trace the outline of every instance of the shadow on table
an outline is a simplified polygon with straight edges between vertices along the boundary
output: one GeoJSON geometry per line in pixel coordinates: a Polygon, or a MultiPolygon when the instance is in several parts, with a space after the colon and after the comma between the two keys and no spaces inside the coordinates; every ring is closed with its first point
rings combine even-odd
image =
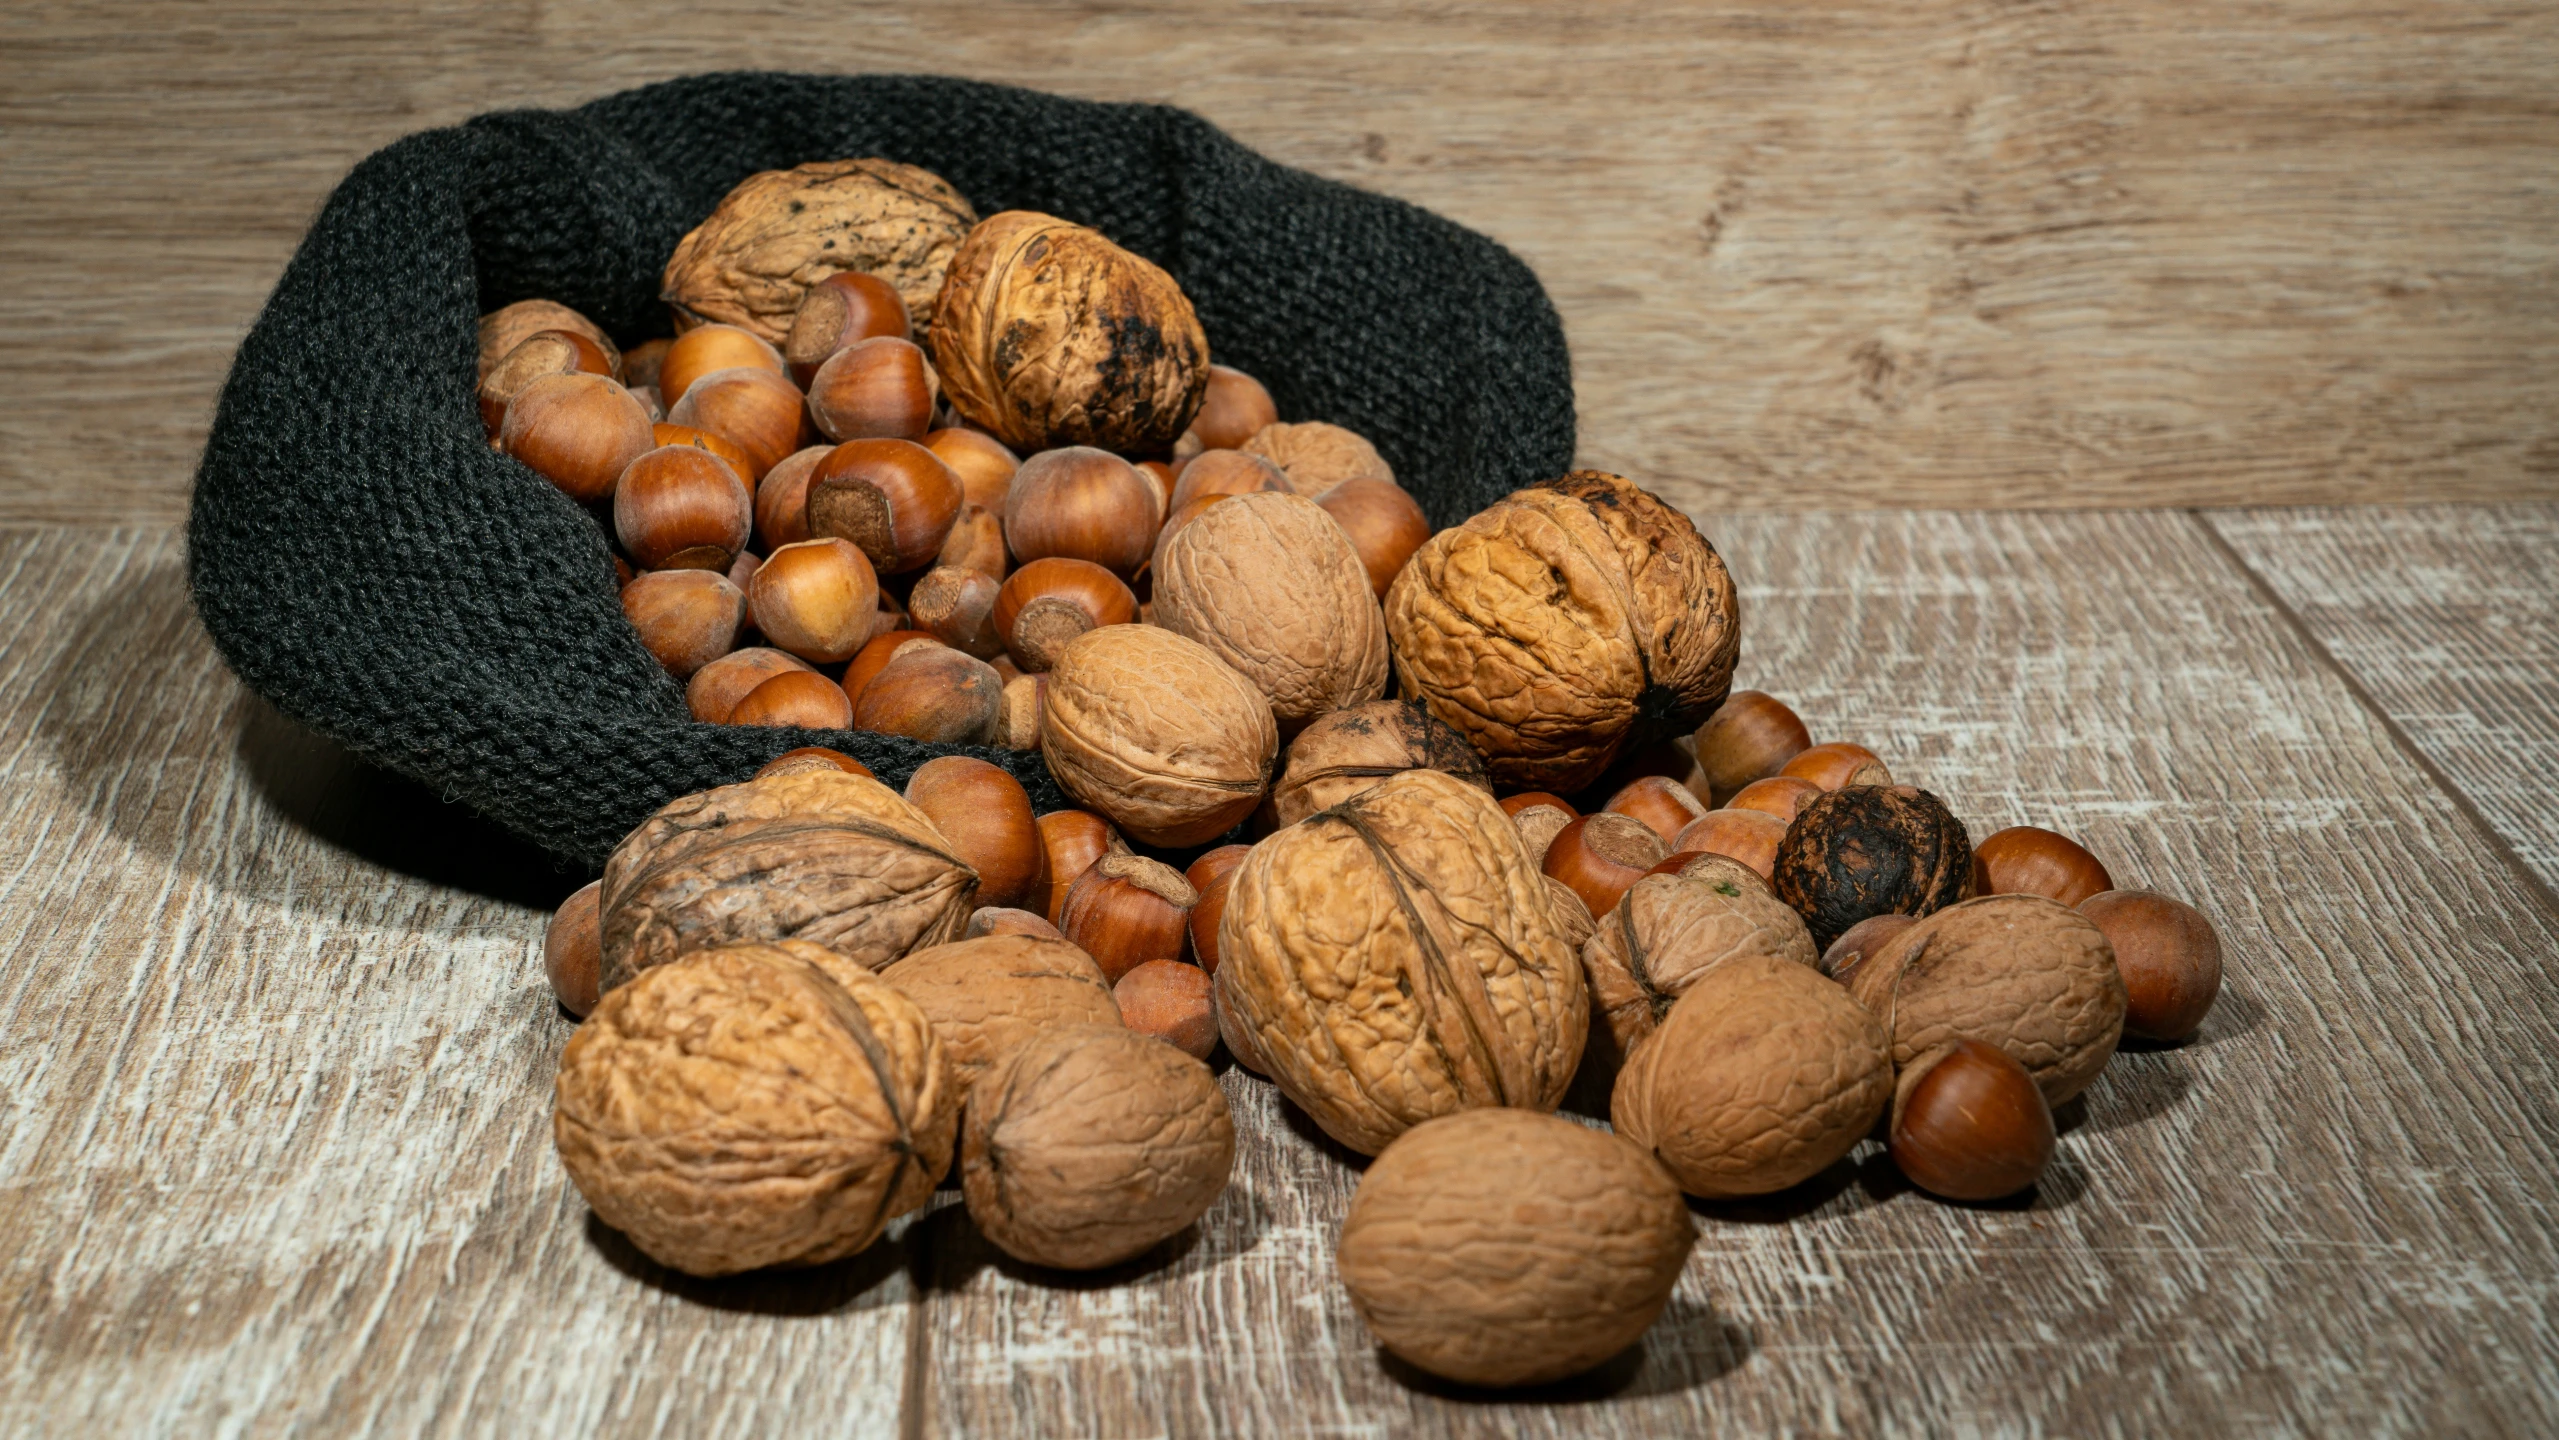
{"type": "Polygon", "coordinates": [[[1231,1183],[1205,1216],[1132,1260],[1092,1270],[1067,1270],[1029,1263],[1007,1254],[983,1233],[962,1203],[943,1203],[913,1223],[904,1234],[911,1281],[920,1293],[965,1291],[990,1266],[1014,1282],[1050,1290],[1076,1292],[1107,1290],[1143,1281],[1177,1279],[1211,1269],[1251,1251],[1269,1224],[1268,1212],[1246,1187],[1231,1183]]]}
{"type": "Polygon", "coordinates": [[[1907,1196],[1921,1203],[1988,1212],[2050,1212],[2074,1206],[2087,1194],[2088,1186],[2082,1171],[2057,1159],[2047,1166],[2035,1185],[2014,1195],[1990,1201],[1956,1201],[1919,1190],[1892,1162],[1887,1151],[1878,1146],[1858,1163],[1855,1173],[1860,1188],[1876,1206],[1907,1196]]]}
{"type": "Polygon", "coordinates": [[[651,1288],[715,1310],[789,1318],[814,1318],[848,1310],[899,1303],[900,1297],[880,1295],[881,1283],[909,1266],[906,1237],[885,1237],[856,1255],[828,1264],[794,1270],[771,1270],[717,1278],[693,1277],[658,1264],[590,1211],[584,1232],[591,1247],[617,1271],[651,1288]]]}
{"type": "Polygon", "coordinates": [[[1737,1370],[1755,1352],[1755,1339],[1747,1327],[1723,1321],[1708,1307],[1675,1295],[1641,1341],[1590,1371],[1547,1384],[1501,1389],[1472,1386],[1434,1376],[1381,1349],[1376,1356],[1386,1376],[1410,1391],[1459,1404],[1491,1406],[1509,1405],[1568,1406],[1657,1396],[1697,1389],[1737,1370]]]}

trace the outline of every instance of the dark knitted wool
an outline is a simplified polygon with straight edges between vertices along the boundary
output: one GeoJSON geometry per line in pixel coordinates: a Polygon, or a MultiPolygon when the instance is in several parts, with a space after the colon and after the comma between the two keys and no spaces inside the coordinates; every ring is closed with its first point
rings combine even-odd
{"type": "Polygon", "coordinates": [[[674,244],[750,172],[871,154],[920,165],[948,179],[984,214],[1027,207],[1086,223],[1169,269],[1195,303],[1216,355],[1264,381],[1286,419],[1331,419],[1370,437],[1439,526],[1454,523],[1519,485],[1565,471],[1575,446],[1568,357],[1554,310],[1527,267],[1493,242],[1417,208],[1272,164],[1180,109],[1086,102],[943,78],[722,74],[658,84],[564,112],[505,112],[403,139],[361,162],[331,196],[237,354],[198,473],[189,534],[192,593],[203,623],[241,680],[299,721],[578,862],[597,864],[631,827],[674,796],[741,779],[783,749],[820,742],[855,753],[895,787],[935,753],[980,754],[1021,776],[1043,812],[1067,803],[1036,754],[924,745],[887,736],[701,725],[621,614],[604,533],[587,511],[487,444],[474,407],[476,316],[521,298],[553,298],[586,313],[627,345],[668,331],[658,280],[674,244]]]}

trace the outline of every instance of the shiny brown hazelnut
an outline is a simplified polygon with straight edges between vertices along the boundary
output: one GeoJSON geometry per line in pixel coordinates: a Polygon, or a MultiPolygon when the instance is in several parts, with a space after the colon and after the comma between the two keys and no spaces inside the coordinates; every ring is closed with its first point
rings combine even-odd
{"type": "Polygon", "coordinates": [[[1187,951],[1189,915],[1200,896],[1180,872],[1161,862],[1131,854],[1105,854],[1073,882],[1065,895],[1056,924],[1070,941],[1086,951],[1114,982],[1148,960],[1183,958],[1187,951]]]}
{"type": "Polygon", "coordinates": [[[1154,483],[1161,499],[1161,507],[1168,515],[1172,509],[1171,497],[1176,481],[1176,472],[1173,466],[1167,462],[1155,460],[1136,461],[1138,469],[1154,483]]]}
{"type": "Polygon", "coordinates": [[[781,349],[793,381],[807,387],[826,361],[848,347],[873,338],[911,339],[911,321],[902,298],[890,283],[863,271],[840,271],[813,284],[803,296],[781,349]]]}
{"type": "Polygon", "coordinates": [[[1007,547],[998,515],[970,502],[964,504],[936,557],[937,566],[954,566],[972,570],[989,577],[992,582],[1000,583],[1009,572],[1007,547]]]}
{"type": "Polygon", "coordinates": [[[1052,557],[1027,561],[1001,584],[993,620],[1015,662],[1030,674],[1049,670],[1069,643],[1091,630],[1135,620],[1136,600],[1125,583],[1103,566],[1080,558],[1052,557]]]}
{"type": "Polygon", "coordinates": [[[834,449],[830,444],[801,448],[769,469],[755,487],[756,533],[766,551],[810,538],[806,524],[806,493],[817,466],[834,449]]]}
{"type": "Polygon", "coordinates": [[[672,339],[662,337],[649,340],[625,352],[620,377],[628,387],[647,387],[662,392],[660,381],[664,357],[673,344],[672,339]]]}
{"type": "MultiPolygon", "coordinates": [[[[1045,699],[1046,675],[1021,675],[1017,673],[1005,678],[996,735],[993,743],[1012,750],[1033,750],[1039,747],[1040,711],[1045,699]]],[[[992,663],[1002,677],[1006,663],[1000,658],[992,663]]]]}
{"type": "Polygon", "coordinates": [[[1138,964],[1119,978],[1113,988],[1123,1024],[1131,1031],[1165,1041],[1197,1059],[1206,1059],[1219,1040],[1210,976],[1198,966],[1173,959],[1155,959],[1138,964]]]}
{"type": "Polygon", "coordinates": [[[756,571],[748,597],[756,628],[772,646],[819,664],[834,663],[856,654],[869,639],[878,603],[877,579],[860,549],[838,539],[814,539],[776,548],[756,571]]]}
{"type": "Polygon", "coordinates": [[[706,450],[724,460],[742,477],[755,474],[758,468],[746,451],[724,438],[690,426],[656,422],[652,427],[651,448],[673,445],[685,445],[706,450]]]}
{"type": "Polygon", "coordinates": [[[1725,801],[1725,808],[1761,810],[1789,823],[1806,803],[1825,792],[1822,787],[1804,779],[1780,775],[1754,781],[1735,792],[1725,801]]]}
{"type": "Polygon", "coordinates": [[[963,427],[949,427],[930,431],[922,442],[960,477],[967,502],[1000,517],[1004,510],[1011,482],[1021,463],[1018,457],[1000,441],[980,431],[963,427]]]}
{"type": "Polygon", "coordinates": [[[851,708],[838,684],[814,671],[792,671],[773,676],[748,693],[732,710],[728,722],[733,725],[819,729],[843,729],[851,726],[851,708]]]}
{"type": "Polygon", "coordinates": [[[930,431],[939,395],[939,379],[921,349],[904,338],[880,337],[859,341],[828,358],[808,383],[808,413],[820,431],[836,441],[885,438],[920,440],[930,431]]]}
{"type": "Polygon", "coordinates": [[[1812,745],[1808,729],[1793,710],[1762,691],[1735,690],[1695,733],[1691,748],[1712,789],[1711,801],[1719,806],[1728,803],[1731,795],[1752,782],[1778,774],[1787,762],[1812,745]]]}
{"type": "Polygon", "coordinates": [[[1580,898],[1594,919],[1606,915],[1630,887],[1668,854],[1670,849],[1649,825],[1630,816],[1601,811],[1569,822],[1555,837],[1544,852],[1542,872],[1564,883],[1580,898]]]}
{"type": "Polygon", "coordinates": [[[741,550],[732,561],[725,574],[742,592],[748,589],[756,572],[761,568],[763,557],[750,550],[741,550]]]}
{"type": "Polygon", "coordinates": [[[2076,908],[2099,928],[2112,946],[2129,1001],[2123,1029],[2129,1034],[2158,1041],[2183,1040],[2197,1031],[2218,996],[2223,970],[2221,946],[2213,926],[2201,912],[2183,902],[2147,889],[2107,890],[2078,901],[2076,908]]]}
{"type": "Polygon", "coordinates": [[[1130,853],[1125,841],[1106,819],[1083,810],[1063,810],[1039,816],[1037,823],[1045,858],[1048,892],[1045,902],[1037,907],[1053,924],[1059,920],[1066,894],[1077,878],[1106,855],[1130,853]]]}
{"type": "Polygon", "coordinates": [[[1002,683],[986,663],[941,644],[901,648],[865,687],[852,715],[855,728],[932,743],[975,745],[991,743],[1000,708],[1002,683]]]}
{"type": "Polygon", "coordinates": [[[899,650],[909,644],[920,642],[937,645],[940,641],[927,632],[901,628],[878,633],[862,646],[844,672],[841,683],[849,699],[857,705],[869,683],[899,650]]]}
{"type": "Polygon", "coordinates": [[[1672,841],[1673,850],[1699,850],[1724,855],[1744,863],[1766,879],[1773,874],[1777,849],[1790,824],[1762,810],[1724,809],[1711,810],[1683,830],[1672,841]]]}
{"type": "Polygon", "coordinates": [[[1667,843],[1676,839],[1685,829],[1708,813],[1706,806],[1682,784],[1663,776],[1653,775],[1636,779],[1614,792],[1602,808],[1606,811],[1629,815],[1649,825],[1667,843]]]}
{"type": "MultiPolygon", "coordinates": [[[[535,333],[544,330],[564,330],[584,337],[611,356],[616,355],[614,344],[602,329],[576,310],[546,299],[521,300],[479,317],[477,328],[477,377],[484,378],[502,358],[535,333]]],[[[610,374],[631,384],[624,363],[618,357],[610,374]]]]}
{"type": "Polygon", "coordinates": [[[1829,792],[1852,786],[1889,786],[1894,783],[1886,766],[1870,749],[1847,742],[1830,742],[1810,747],[1788,760],[1779,772],[1782,776],[1804,779],[1829,792]]]}
{"type": "Polygon", "coordinates": [[[1045,857],[1030,799],[1021,783],[1002,768],[972,757],[946,756],[927,761],[913,773],[903,795],[924,814],[952,845],[953,853],[979,873],[979,901],[996,907],[1018,907],[1045,894],[1045,857]]]}
{"type": "Polygon", "coordinates": [[[861,439],[840,444],[819,464],[808,489],[806,512],[810,535],[845,538],[861,548],[881,575],[897,575],[924,568],[935,560],[966,499],[956,474],[925,447],[902,439],[861,439]]]}
{"type": "Polygon", "coordinates": [[[802,445],[804,411],[802,393],[781,374],[757,367],[736,367],[699,376],[681,398],[669,404],[668,421],[727,439],[748,456],[751,473],[745,477],[752,484],[802,445]]]}
{"type": "Polygon", "coordinates": [[[558,1004],[582,1020],[598,1003],[601,963],[600,882],[590,882],[572,894],[555,913],[546,931],[544,953],[545,972],[558,1004]]]}
{"type": "Polygon", "coordinates": [[[752,503],[745,481],[720,459],[706,451],[688,446],[663,446],[646,451],[629,463],[615,487],[612,502],[615,533],[625,553],[641,568],[727,570],[752,537],[752,503]]]}
{"type": "Polygon", "coordinates": [[[982,907],[971,914],[963,938],[974,939],[992,935],[1019,934],[1063,941],[1064,935],[1044,917],[1030,910],[1002,907],[982,907]]]}
{"type": "Polygon", "coordinates": [[[985,661],[1005,652],[1005,638],[995,630],[994,611],[1000,587],[996,579],[977,569],[944,565],[930,571],[917,581],[908,601],[913,624],[933,635],[947,645],[985,661]]]}
{"type": "Polygon", "coordinates": [[[605,376],[574,373],[545,376],[528,383],[513,396],[498,438],[501,450],[535,471],[573,499],[589,503],[607,498],[624,470],[651,446],[651,425],[643,408],[622,386],[605,376]]]}
{"type": "Polygon", "coordinates": [[[1221,920],[1234,873],[1252,849],[1251,845],[1231,844],[1210,849],[1194,860],[1183,876],[1199,895],[1188,922],[1193,954],[1200,968],[1213,977],[1218,965],[1218,925],[1221,920]]]}
{"type": "Polygon", "coordinates": [[[1864,958],[1880,951],[1885,944],[1918,921],[1918,917],[1902,913],[1888,912],[1870,916],[1860,921],[1841,934],[1822,954],[1822,970],[1844,984],[1864,958]]]}
{"type": "Polygon", "coordinates": [[[745,619],[745,597],[722,575],[714,571],[677,570],[642,573],[621,589],[621,605],[645,646],[676,679],[686,680],[710,662],[729,652],[745,619]]]}
{"type": "Polygon", "coordinates": [[[1975,847],[1975,859],[1982,872],[1981,894],[2022,893],[2041,895],[2065,905],[2076,906],[2089,897],[2116,888],[2103,863],[2075,841],[2052,831],[2031,826],[2015,826],[1992,833],[1975,847]]]}
{"type": "Polygon", "coordinates": [[[1192,419],[1190,431],[1208,449],[1235,449],[1265,427],[1278,421],[1277,409],[1267,390],[1254,377],[1232,368],[1211,363],[1202,407],[1192,419]]]}
{"type": "Polygon", "coordinates": [[[765,369],[787,380],[787,368],[779,352],[761,338],[741,328],[723,324],[706,324],[694,327],[673,339],[660,362],[657,385],[670,409],[681,402],[692,384],[706,375],[733,368],[745,367],[765,369]]]}
{"type": "Polygon", "coordinates": [[[1316,501],[1348,534],[1381,601],[1411,556],[1433,534],[1427,516],[1412,496],[1391,482],[1370,477],[1356,477],[1332,487],[1316,501]]]}
{"type": "Polygon", "coordinates": [[[812,668],[804,661],[772,647],[748,647],[723,655],[697,670],[687,684],[687,705],[694,719],[707,723],[727,723],[738,702],[766,680],[786,671],[807,671],[812,668]]]}
{"type": "Polygon", "coordinates": [[[1021,563],[1054,557],[1089,561],[1126,580],[1148,559],[1164,515],[1161,497],[1151,480],[1122,458],[1092,447],[1072,446],[1034,454],[1023,462],[1008,491],[1002,526],[1012,553],[1021,563]]]}
{"type": "Polygon", "coordinates": [[[761,780],[776,775],[811,770],[831,769],[867,778],[875,778],[869,767],[850,755],[827,747],[807,746],[785,751],[759,769],[752,778],[761,780]]]}
{"type": "Polygon", "coordinates": [[[1286,473],[1270,461],[1237,450],[1210,450],[1200,454],[1183,467],[1167,503],[1175,511],[1203,496],[1260,493],[1295,493],[1286,473]]]}
{"type": "Polygon", "coordinates": [[[477,390],[477,403],[487,434],[499,435],[506,411],[515,394],[533,380],[552,375],[579,373],[612,376],[612,357],[592,339],[571,330],[541,330],[529,336],[505,355],[482,377],[477,390]]]}
{"type": "Polygon", "coordinates": [[[1958,1039],[1915,1059],[1899,1076],[1891,1112],[1889,1154],[1895,1165],[1918,1187],[1949,1199],[1984,1202],[2012,1195],[2033,1185],[2051,1159],[2057,1141],[2054,1120],[2043,1094],[2025,1068],[1999,1048],[1971,1039],[1958,1039]]]}

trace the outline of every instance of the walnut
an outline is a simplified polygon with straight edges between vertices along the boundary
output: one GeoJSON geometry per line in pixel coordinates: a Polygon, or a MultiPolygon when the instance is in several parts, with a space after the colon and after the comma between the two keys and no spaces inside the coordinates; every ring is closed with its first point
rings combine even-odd
{"type": "Polygon", "coordinates": [[[1820,956],[1802,919],[1772,893],[1754,870],[1728,856],[1708,855],[1690,863],[1680,874],[1652,874],[1634,883],[1608,915],[1599,920],[1581,952],[1591,997],[1592,1033],[1584,1064],[1604,1076],[1613,1075],[1688,989],[1715,966],[1744,955],[1771,956],[1818,969],[1820,956]]]}
{"type": "Polygon", "coordinates": [[[1169,274],[1091,229],[1033,211],[1006,211],[976,226],[953,258],[931,326],[932,349],[949,402],[962,416],[1023,454],[1082,444],[1124,455],[1166,452],[1201,406],[1208,380],[1209,346],[1190,303],[1169,274]]]}
{"type": "Polygon", "coordinates": [[[1280,825],[1290,825],[1372,787],[1383,778],[1416,768],[1446,772],[1489,794],[1491,789],[1481,759],[1461,736],[1414,701],[1378,700],[1325,714],[1308,726],[1289,746],[1285,766],[1273,792],[1273,808],[1280,825]]]}
{"type": "Polygon", "coordinates": [[[1357,1312],[1386,1349],[1427,1372],[1471,1385],[1514,1386],[1550,1381],[1591,1368],[1633,1344],[1667,1304],[1697,1233],[1675,1181],[1651,1157],[1621,1138],[1558,1117],[1488,1108],[1429,1120],[1396,1139],[1365,1172],[1341,1229],[1336,1265],[1357,1312]]]}
{"type": "Polygon", "coordinates": [[[529,299],[510,304],[480,317],[477,328],[477,377],[484,380],[495,365],[531,335],[543,330],[562,330],[586,336],[602,350],[618,376],[623,364],[620,350],[600,327],[572,307],[547,300],[529,299]]]}
{"type": "Polygon", "coordinates": [[[889,1221],[926,1201],[950,1161],[958,1108],[934,1030],[917,1007],[861,967],[803,941],[699,949],[607,993],[563,1050],[557,1082],[553,1134],[564,1165],[596,1214],[655,1260],[688,1274],[719,1275],[771,1266],[818,1264],[860,1251],[889,1221]]]}
{"type": "Polygon", "coordinates": [[[983,1232],[1006,1252],[1031,1263],[1090,1270],[1132,1258],[1182,1230],[1208,1209],[1225,1187],[1232,1168],[1236,1138],[1227,1102],[1208,1066],[1172,1046],[1114,1025],[1043,1030],[996,1063],[971,1095],[962,1147],[962,1184],[969,1213],[983,1232]]]}
{"type": "Polygon", "coordinates": [[[1206,843],[1243,820],[1262,799],[1276,755],[1279,739],[1269,703],[1258,689],[1201,644],[1156,626],[1126,624],[1094,629],[1071,641],[1050,671],[1039,719],[1040,746],[1055,780],[1078,803],[1102,814],[1139,843],[1173,848],[1206,843]]]}
{"type": "Polygon", "coordinates": [[[1860,921],[1887,912],[1925,916],[1961,900],[1971,872],[1972,851],[1964,826],[1937,797],[1916,787],[1853,785],[1817,796],[1805,804],[1779,840],[1771,880],[1777,894],[1804,917],[1818,946],[1825,948],[1860,921]]]}
{"type": "Polygon", "coordinates": [[[883,966],[915,949],[958,938],[974,905],[978,879],[924,814],[877,780],[835,770],[807,770],[768,776],[679,798],[636,827],[609,857],[602,880],[603,986],[607,991],[689,951],[732,942],[794,938],[816,942],[868,967],[883,966]]]}
{"type": "Polygon", "coordinates": [[[1316,501],[1340,484],[1353,478],[1372,478],[1395,484],[1392,469],[1367,439],[1341,426],[1319,421],[1298,423],[1274,422],[1243,441],[1242,451],[1271,461],[1282,469],[1297,494],[1316,501]]]}
{"type": "Polygon", "coordinates": [[[2109,1062],[2120,1036],[2128,1002],[2111,946],[2092,920],[2077,911],[2040,896],[2005,894],[1965,901],[1928,916],[1896,936],[1858,966],[1849,979],[1848,992],[1890,1030],[1892,1062],[1898,1066],[1947,1041],[1971,1039],[1996,1046],[2025,1066],[2051,1105],[2059,1105],[2084,1089],[2109,1062]]]}
{"type": "Polygon", "coordinates": [[[1075,1025],[1121,1024],[1112,987],[1092,957],[1068,941],[1029,934],[993,934],[916,951],[881,971],[882,978],[919,1007],[935,1027],[951,1069],[954,1091],[964,1100],[984,1073],[1014,1048],[1046,1029],[1075,1025]]]}
{"type": "Polygon", "coordinates": [[[1613,474],[1581,471],[1514,493],[1457,527],[1437,533],[1414,554],[1388,593],[1385,616],[1404,695],[1421,699],[1482,752],[1499,787],[1572,793],[1596,780],[1623,748],[1696,727],[1726,694],[1739,642],[1738,598],[1721,559],[1685,516],[1613,474]]]}
{"type": "Polygon", "coordinates": [[[930,321],[945,272],[977,216],[967,200],[939,177],[919,168],[874,157],[814,163],[751,175],[728,193],[711,215],[678,243],[664,271],[661,298],[696,320],[737,325],[778,346],[810,287],[836,272],[855,271],[874,274],[897,289],[918,329],[930,321]]]}
{"type": "Polygon", "coordinates": [[[1484,792],[1437,770],[1411,770],[1259,842],[1234,874],[1219,931],[1218,1003],[1226,1033],[1245,1032],[1266,1073],[1334,1139],[1370,1155],[1422,1119],[1487,1105],[1551,1111],[1570,1082],[1586,1036],[1587,1011],[1580,965],[1555,930],[1543,877],[1500,807],[1484,792]]]}
{"type": "Polygon", "coordinates": [[[1282,732],[1292,734],[1319,715],[1378,698],[1387,683],[1387,654],[1382,616],[1359,558],[1343,530],[1317,504],[1292,494],[1265,492],[1235,496],[1208,508],[1183,527],[1158,553],[1153,584],[1154,624],[1199,641],[1264,692],[1282,732]]]}
{"type": "MultiPolygon", "coordinates": [[[[1595,932],[1596,923],[1587,906],[1569,886],[1550,875],[1543,878],[1550,908],[1550,914],[1559,936],[1574,954],[1580,954],[1595,932]]],[[[1596,1006],[1599,998],[1594,994],[1591,998],[1594,1009],[1593,1020],[1597,1021],[1596,1006]]],[[[1586,983],[1589,968],[1585,965],[1586,983]]]]}
{"type": "Polygon", "coordinates": [[[1894,1078],[1882,1025],[1815,969],[1792,959],[1745,954],[1707,970],[1672,1007],[1655,1034],[1624,1064],[1611,1095],[1611,1121],[1620,1134],[1655,1153],[1688,1192],[1708,1198],[1771,1193],[1808,1179],[1842,1157],[1873,1127],[1891,1098],[1894,1078]]]}

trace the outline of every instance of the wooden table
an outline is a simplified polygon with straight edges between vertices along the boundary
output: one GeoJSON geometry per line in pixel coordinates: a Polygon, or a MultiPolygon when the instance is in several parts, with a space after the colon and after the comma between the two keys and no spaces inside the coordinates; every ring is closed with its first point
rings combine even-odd
{"type": "Polygon", "coordinates": [[[1461,1434],[2302,1432],[2547,1433],[2559,1426],[2558,826],[2548,799],[2559,745],[2559,124],[2548,100],[2559,29],[2547,7],[2414,4],[2385,9],[1889,5],[1346,7],[779,5],[204,8],[142,2],[12,10],[0,33],[0,704],[0,1431],[37,1432],[1461,1434]],[[1699,1210],[1704,1238],[1669,1313],[1635,1354],[1566,1387],[1507,1398],[1457,1392],[1381,1359],[1346,1306],[1328,1257],[1357,1168],[1255,1080],[1226,1075],[1246,1140],[1235,1186],[1190,1239],[1124,1272],[1073,1280],[1014,1267],[945,1200],[857,1260],[800,1275],[702,1283],[664,1273],[591,1221],[550,1151],[548,1079],[568,1030],[539,978],[542,913],[578,878],[283,720],[229,678],[188,612],[175,521],[226,356],[320,196],[356,156],[401,132],[505,104],[559,103],[666,74],[740,64],[944,70],[1193,106],[1279,158],[1426,203],[1512,243],[1547,277],[1576,345],[1587,456],[1686,504],[1735,565],[1748,607],[1743,676],[1948,797],[1975,831],[2031,820],[2081,835],[2122,877],[2187,895],[2220,921],[2232,964],[2224,1000],[2196,1042],[2124,1053],[2082,1102],[2032,1203],[1956,1208],[1908,1191],[1870,1147],[1794,1193],[1699,1210]]]}

